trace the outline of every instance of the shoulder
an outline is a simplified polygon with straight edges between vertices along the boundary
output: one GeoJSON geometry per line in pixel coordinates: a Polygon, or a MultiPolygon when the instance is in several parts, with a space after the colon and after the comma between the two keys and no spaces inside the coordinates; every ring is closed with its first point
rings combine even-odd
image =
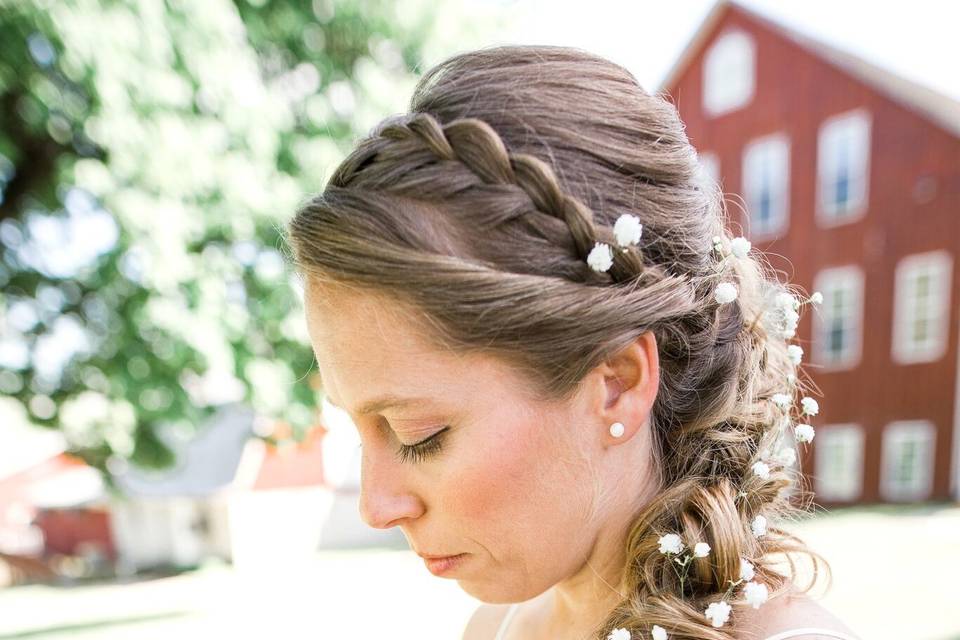
{"type": "Polygon", "coordinates": [[[506,604],[481,604],[474,612],[465,626],[461,640],[491,640],[497,632],[500,624],[507,612],[510,605],[506,604]]]}
{"type": "MultiPolygon", "coordinates": [[[[807,594],[792,586],[788,591],[764,604],[757,610],[745,609],[749,616],[741,629],[741,637],[762,640],[789,630],[814,627],[843,633],[853,638],[858,638],[857,634],[851,629],[837,616],[807,594]]],[[[836,640],[835,638],[818,634],[793,635],[791,640],[836,640]]]]}

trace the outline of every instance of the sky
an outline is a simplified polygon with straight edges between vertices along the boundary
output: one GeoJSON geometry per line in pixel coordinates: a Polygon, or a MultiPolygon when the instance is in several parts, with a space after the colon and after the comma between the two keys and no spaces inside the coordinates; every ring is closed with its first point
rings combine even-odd
{"type": "MultiPolygon", "coordinates": [[[[960,100],[960,3],[953,0],[912,0],[908,2],[884,0],[740,0],[740,4],[797,30],[861,57],[875,64],[960,100]]],[[[472,0],[476,4],[486,4],[518,12],[518,17],[497,40],[503,43],[557,44],[581,47],[606,57],[627,67],[648,91],[656,89],[714,4],[714,0],[592,0],[588,2],[569,0],[472,0]]]]}

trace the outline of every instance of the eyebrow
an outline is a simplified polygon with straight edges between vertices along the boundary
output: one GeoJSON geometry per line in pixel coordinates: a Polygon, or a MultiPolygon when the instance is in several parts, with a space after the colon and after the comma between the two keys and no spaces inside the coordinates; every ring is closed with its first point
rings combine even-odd
{"type": "MultiPolygon", "coordinates": [[[[362,403],[357,410],[358,415],[367,415],[383,411],[384,409],[396,407],[404,407],[431,403],[430,399],[415,397],[404,397],[391,394],[387,394],[362,403]]],[[[325,395],[327,401],[334,406],[340,409],[344,409],[331,399],[329,395],[325,395]]]]}

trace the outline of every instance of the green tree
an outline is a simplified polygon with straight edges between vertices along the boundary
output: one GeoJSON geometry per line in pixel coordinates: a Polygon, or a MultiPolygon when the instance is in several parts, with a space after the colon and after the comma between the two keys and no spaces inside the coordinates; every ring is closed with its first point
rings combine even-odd
{"type": "MultiPolygon", "coordinates": [[[[296,287],[284,257],[280,229],[300,201],[319,187],[353,140],[386,113],[403,110],[429,42],[454,42],[436,3],[382,0],[342,1],[220,0],[0,1],[0,393],[16,397],[33,423],[63,430],[73,450],[102,470],[111,459],[126,459],[143,466],[164,467],[173,461],[158,432],[169,427],[189,434],[219,402],[244,399],[264,415],[286,420],[299,435],[315,422],[316,393],[306,381],[313,364],[296,287]]],[[[487,22],[464,20],[456,46],[479,36],[487,22]]]]}

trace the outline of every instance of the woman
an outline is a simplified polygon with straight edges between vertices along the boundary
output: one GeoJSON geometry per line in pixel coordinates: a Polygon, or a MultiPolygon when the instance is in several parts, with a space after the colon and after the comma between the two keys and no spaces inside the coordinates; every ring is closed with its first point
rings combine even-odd
{"type": "MultiPolygon", "coordinates": [[[[428,71],[415,90],[409,113],[384,120],[338,167],[324,192],[302,207],[289,226],[289,238],[304,281],[307,322],[327,400],[349,412],[363,441],[360,514],[373,528],[399,527],[433,574],[457,580],[463,589],[485,603],[468,622],[464,639],[693,638],[847,638],[844,625],[775,569],[772,553],[790,552],[823,561],[775,524],[797,510],[787,496],[796,481],[794,441],[812,438],[812,428],[791,420],[800,391],[798,346],[788,346],[802,303],[771,276],[744,238],[728,238],[719,190],[701,179],[697,156],[671,103],[646,93],[628,71],[602,58],[570,47],[504,46],[457,55],[428,71]]],[[[803,397],[803,422],[816,412],[816,401],[803,397]]]]}

